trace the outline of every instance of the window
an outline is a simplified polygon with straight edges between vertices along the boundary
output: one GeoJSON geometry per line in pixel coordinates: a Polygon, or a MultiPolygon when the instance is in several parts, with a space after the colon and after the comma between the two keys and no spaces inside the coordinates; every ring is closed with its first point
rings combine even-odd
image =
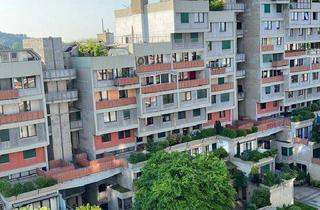
{"type": "Polygon", "coordinates": [[[263,57],[263,63],[266,63],[274,61],[273,60],[272,54],[264,54],[263,57]]]}
{"type": "Polygon", "coordinates": [[[211,104],[216,104],[217,100],[216,102],[216,95],[212,95],[211,98],[211,104]]]}
{"type": "Polygon", "coordinates": [[[175,43],[181,43],[182,41],[182,34],[180,33],[175,33],[174,35],[174,39],[175,43]]]}
{"type": "Polygon", "coordinates": [[[180,22],[183,23],[189,23],[189,13],[180,13],[180,22]]]}
{"type": "Polygon", "coordinates": [[[225,111],[221,111],[220,113],[219,111],[219,118],[225,118],[226,116],[226,112],[225,111]]]}
{"type": "Polygon", "coordinates": [[[19,112],[26,112],[31,111],[31,105],[30,101],[24,101],[22,102],[21,102],[18,104],[19,108],[19,112]]]}
{"type": "Polygon", "coordinates": [[[271,94],[271,86],[267,86],[266,88],[265,86],[265,94],[271,94]]]}
{"type": "Polygon", "coordinates": [[[292,76],[291,77],[291,83],[298,83],[298,75],[294,75],[292,76]]]}
{"type": "Polygon", "coordinates": [[[186,117],[186,112],[184,111],[180,111],[182,112],[178,112],[178,118],[179,120],[187,118],[186,117]]]}
{"type": "Polygon", "coordinates": [[[108,91],[100,91],[99,94],[99,99],[100,101],[107,100],[108,100],[108,91]]]}
{"type": "Polygon", "coordinates": [[[260,105],[260,109],[266,109],[266,103],[261,103],[260,105]]]}
{"type": "Polygon", "coordinates": [[[153,97],[148,97],[144,98],[144,103],[146,107],[155,107],[157,105],[156,98],[155,96],[151,96],[153,97]]]}
{"type": "Polygon", "coordinates": [[[36,150],[34,149],[29,150],[23,151],[23,155],[24,159],[28,159],[36,157],[36,150]]]}
{"type": "Polygon", "coordinates": [[[200,99],[207,98],[207,89],[203,89],[201,90],[197,90],[197,98],[200,99]]]}
{"type": "Polygon", "coordinates": [[[272,30],[272,21],[265,21],[264,24],[264,29],[267,30],[272,30]]]}
{"type": "Polygon", "coordinates": [[[312,88],[308,88],[307,90],[307,94],[312,94],[312,88]]]}
{"type": "Polygon", "coordinates": [[[111,140],[111,134],[109,133],[107,134],[102,134],[101,137],[102,142],[110,142],[111,140]]]}
{"type": "Polygon", "coordinates": [[[166,94],[168,95],[163,95],[163,104],[169,104],[174,103],[174,94],[166,94]]]}
{"type": "Polygon", "coordinates": [[[282,156],[292,156],[293,154],[293,148],[291,147],[289,148],[285,147],[281,147],[281,152],[282,156]]]}
{"type": "Polygon", "coordinates": [[[304,12],[303,16],[303,20],[309,20],[309,12],[304,12]]]}
{"type": "Polygon", "coordinates": [[[264,13],[270,13],[271,11],[271,5],[269,4],[264,4],[264,13]]]}
{"type": "Polygon", "coordinates": [[[129,138],[131,135],[131,131],[130,130],[126,130],[124,131],[119,131],[118,134],[118,138],[120,139],[129,138]]]}
{"type": "Polygon", "coordinates": [[[192,33],[190,34],[191,40],[191,42],[199,42],[199,40],[198,33],[192,33]]]}
{"type": "Polygon", "coordinates": [[[35,136],[37,135],[36,129],[36,125],[30,125],[28,126],[20,127],[20,138],[25,138],[35,136]]]}
{"type": "Polygon", "coordinates": [[[22,89],[35,88],[36,86],[36,77],[34,76],[32,77],[28,77],[14,78],[14,88],[16,89],[20,89],[24,88],[22,89]]]}
{"type": "Polygon", "coordinates": [[[171,115],[170,114],[166,114],[162,116],[162,120],[163,122],[167,122],[171,121],[171,115]]]}
{"type": "Polygon", "coordinates": [[[320,87],[317,87],[317,92],[320,92],[320,87]]]}
{"type": "Polygon", "coordinates": [[[276,29],[279,30],[280,30],[281,26],[281,21],[276,21],[276,29]]]}
{"type": "Polygon", "coordinates": [[[112,112],[108,112],[104,113],[104,121],[105,123],[112,122],[116,122],[117,120],[117,112],[115,111],[110,111],[112,112]]]}
{"type": "Polygon", "coordinates": [[[197,117],[201,115],[201,110],[199,109],[194,109],[193,112],[193,117],[197,117]]]}
{"type": "Polygon", "coordinates": [[[227,23],[225,22],[220,22],[219,25],[220,32],[226,32],[226,27],[227,23]]]}
{"type": "Polygon", "coordinates": [[[197,23],[204,23],[204,13],[194,13],[194,22],[197,23]]]}
{"type": "Polygon", "coordinates": [[[0,130],[0,142],[3,142],[11,140],[10,139],[9,133],[9,129],[4,129],[6,130],[0,130]]]}
{"type": "Polygon", "coordinates": [[[293,96],[293,91],[289,91],[288,94],[288,98],[292,98],[293,96]]]}
{"type": "Polygon", "coordinates": [[[158,138],[165,138],[166,137],[166,133],[164,132],[160,132],[162,133],[158,133],[158,138]]]}
{"type": "Polygon", "coordinates": [[[123,114],[124,120],[129,120],[130,118],[130,111],[128,108],[127,110],[123,110],[123,114]]]}
{"type": "Polygon", "coordinates": [[[298,19],[298,12],[292,12],[291,15],[291,20],[293,21],[297,21],[298,19]]]}
{"type": "Polygon", "coordinates": [[[318,80],[319,78],[319,73],[317,72],[313,72],[313,75],[312,73],[313,80],[318,80]]]}
{"type": "Polygon", "coordinates": [[[298,90],[298,96],[300,96],[304,95],[303,90],[298,90]]]}
{"type": "Polygon", "coordinates": [[[278,107],[278,101],[274,101],[273,103],[273,107],[278,107]]]}
{"type": "Polygon", "coordinates": [[[119,97],[120,99],[124,98],[128,98],[128,90],[120,90],[119,93],[119,97]]]}
{"type": "Polygon", "coordinates": [[[230,94],[228,93],[223,93],[225,94],[221,94],[221,100],[222,104],[224,102],[229,102],[230,100],[230,94]]]}
{"type": "Polygon", "coordinates": [[[283,38],[281,37],[277,37],[277,45],[282,45],[282,42],[283,38]]]}
{"type": "Polygon", "coordinates": [[[276,4],[276,12],[278,13],[282,13],[282,5],[280,4],[276,4]]]}
{"type": "Polygon", "coordinates": [[[96,79],[99,81],[105,80],[109,80],[113,79],[113,71],[112,69],[109,69],[105,70],[98,70],[96,73],[96,79]]]}
{"type": "Polygon", "coordinates": [[[231,49],[231,40],[223,40],[222,43],[222,50],[231,49]]]}
{"type": "Polygon", "coordinates": [[[0,155],[0,164],[8,163],[9,161],[9,155],[7,154],[3,154],[5,155],[0,155]]]}
{"type": "Polygon", "coordinates": [[[280,92],[280,85],[275,85],[274,88],[274,92],[276,93],[280,92]]]}
{"type": "Polygon", "coordinates": [[[308,74],[306,73],[304,74],[302,74],[301,77],[301,81],[304,82],[308,81],[308,74]]]}
{"type": "Polygon", "coordinates": [[[225,80],[224,77],[220,77],[222,78],[218,78],[218,84],[220,85],[225,84],[225,80]]]}
{"type": "Polygon", "coordinates": [[[150,118],[146,118],[145,121],[145,125],[148,126],[153,125],[153,117],[148,117],[150,118]]]}

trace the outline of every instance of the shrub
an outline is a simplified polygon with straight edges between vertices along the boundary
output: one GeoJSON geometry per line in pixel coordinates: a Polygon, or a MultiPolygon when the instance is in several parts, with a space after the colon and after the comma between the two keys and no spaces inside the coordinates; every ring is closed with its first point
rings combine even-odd
{"type": "Polygon", "coordinates": [[[223,128],[220,121],[216,121],[214,126],[215,130],[216,135],[217,134],[221,134],[223,130],[223,128]]]}
{"type": "Polygon", "coordinates": [[[247,151],[243,153],[240,157],[242,160],[246,161],[250,161],[257,162],[262,159],[265,158],[269,157],[273,157],[277,154],[277,150],[273,150],[267,151],[263,153],[260,152],[256,150],[252,150],[254,151],[247,151]]]}
{"type": "Polygon", "coordinates": [[[237,171],[233,174],[232,178],[233,180],[233,184],[236,189],[240,189],[247,186],[248,182],[247,184],[247,179],[248,179],[245,174],[245,173],[239,170],[235,170],[237,171]]]}
{"type": "Polygon", "coordinates": [[[158,151],[162,150],[168,147],[169,147],[169,142],[168,140],[165,140],[157,142],[148,141],[146,145],[146,150],[150,152],[150,153],[154,153],[158,151]]]}
{"type": "Polygon", "coordinates": [[[182,141],[183,143],[192,141],[192,136],[190,135],[184,135],[186,136],[182,136],[182,141]]]}
{"type": "Polygon", "coordinates": [[[271,172],[266,172],[268,173],[264,174],[263,184],[270,187],[276,185],[277,185],[281,183],[281,178],[279,176],[275,175],[271,172]]]}
{"type": "Polygon", "coordinates": [[[224,158],[228,157],[228,153],[224,148],[220,147],[221,148],[212,151],[213,154],[220,159],[224,159],[224,158]]]}
{"type": "Polygon", "coordinates": [[[280,174],[282,179],[288,180],[298,177],[298,171],[295,170],[290,168],[291,167],[287,164],[286,164],[282,166],[281,170],[281,174],[280,174]]]}
{"type": "Polygon", "coordinates": [[[243,129],[238,129],[237,131],[236,129],[237,137],[243,137],[247,135],[247,131],[243,129]]]}
{"type": "Polygon", "coordinates": [[[246,209],[247,210],[257,210],[257,208],[255,204],[249,204],[246,209]]]}
{"type": "Polygon", "coordinates": [[[141,153],[132,153],[128,159],[129,163],[134,164],[148,160],[150,158],[150,154],[148,153],[149,154],[141,153]]]}
{"type": "Polygon", "coordinates": [[[237,135],[236,131],[228,128],[227,128],[223,129],[223,130],[221,135],[232,139],[237,137],[237,135]]]}
{"type": "Polygon", "coordinates": [[[39,189],[55,185],[56,183],[57,185],[57,181],[52,179],[50,179],[43,177],[39,177],[37,178],[35,183],[37,188],[39,189]]]}
{"type": "Polygon", "coordinates": [[[258,127],[254,126],[251,128],[252,132],[253,133],[259,132],[258,131],[258,127]]]}
{"type": "Polygon", "coordinates": [[[261,187],[259,187],[253,191],[252,195],[251,202],[256,205],[257,208],[260,208],[271,205],[270,198],[270,191],[268,189],[261,187]]]}
{"type": "Polygon", "coordinates": [[[224,8],[224,2],[221,0],[210,0],[209,7],[210,7],[210,11],[222,11],[224,8]]]}
{"type": "Polygon", "coordinates": [[[292,114],[293,115],[292,120],[293,122],[297,122],[311,119],[315,118],[315,114],[309,108],[301,108],[303,109],[298,109],[293,111],[292,114]]]}

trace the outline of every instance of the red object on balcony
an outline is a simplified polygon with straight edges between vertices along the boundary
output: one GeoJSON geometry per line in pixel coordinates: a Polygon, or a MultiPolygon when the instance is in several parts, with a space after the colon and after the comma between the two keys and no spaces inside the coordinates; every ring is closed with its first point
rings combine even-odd
{"type": "Polygon", "coordinates": [[[300,66],[290,67],[290,73],[301,72],[305,71],[309,71],[310,70],[310,66],[308,65],[309,66],[306,65],[302,65],[304,66],[300,66]]]}
{"type": "Polygon", "coordinates": [[[320,68],[320,64],[312,64],[311,69],[314,70],[319,70],[320,68]]]}
{"type": "Polygon", "coordinates": [[[15,170],[20,168],[29,167],[36,164],[45,163],[46,161],[45,153],[44,148],[36,148],[36,156],[32,158],[26,159],[25,160],[23,154],[22,150],[21,152],[10,153],[9,156],[9,162],[7,163],[0,164],[0,170],[1,172],[15,170]]]}
{"type": "Polygon", "coordinates": [[[277,105],[278,106],[274,106],[273,102],[268,102],[267,104],[266,102],[266,107],[265,109],[261,109],[260,105],[261,104],[257,103],[257,114],[264,114],[274,112],[280,111],[280,107],[278,102],[277,105]]]}
{"type": "Polygon", "coordinates": [[[262,78],[262,84],[272,83],[275,82],[279,82],[284,81],[284,77],[281,75],[277,76],[265,78],[262,78]]]}
{"type": "Polygon", "coordinates": [[[295,50],[293,51],[286,51],[285,53],[285,57],[291,57],[302,56],[306,54],[306,51],[304,50],[295,50]]]}
{"type": "Polygon", "coordinates": [[[14,99],[18,98],[19,94],[18,90],[14,89],[15,90],[1,90],[0,93],[0,100],[5,100],[14,99]]]}
{"type": "Polygon", "coordinates": [[[196,60],[194,61],[188,61],[176,63],[173,63],[173,69],[178,69],[191,68],[200,67],[204,67],[204,61],[202,60],[196,60]]]}
{"type": "Polygon", "coordinates": [[[15,123],[23,121],[35,120],[44,118],[44,113],[40,111],[34,111],[32,112],[26,112],[14,114],[6,115],[0,115],[0,125],[12,123],[15,123]]]}
{"type": "Polygon", "coordinates": [[[211,69],[211,75],[214,75],[225,74],[225,69],[223,68],[219,68],[217,69],[211,69]]]}
{"type": "Polygon", "coordinates": [[[262,46],[261,47],[261,51],[264,52],[269,51],[273,51],[274,50],[274,46],[272,45],[264,45],[262,46]]]}
{"type": "Polygon", "coordinates": [[[131,85],[139,83],[139,81],[138,77],[129,77],[127,78],[117,78],[115,81],[115,85],[120,86],[131,85]]]}
{"type": "Polygon", "coordinates": [[[276,61],[272,62],[272,67],[278,67],[287,66],[289,64],[288,60],[278,60],[280,61],[276,61]]]}
{"type": "Polygon", "coordinates": [[[213,85],[211,86],[211,90],[212,92],[219,91],[229,90],[234,89],[234,83],[228,83],[224,84],[218,85],[213,85]]]}
{"type": "Polygon", "coordinates": [[[130,98],[125,98],[114,100],[107,101],[109,100],[104,101],[100,101],[96,102],[96,108],[97,110],[111,108],[117,107],[126,106],[134,104],[136,104],[136,97],[128,97],[130,98]]]}
{"type": "Polygon", "coordinates": [[[177,83],[166,83],[162,84],[159,84],[147,86],[141,88],[142,94],[154,93],[158,92],[174,90],[177,89],[177,83]]]}
{"type": "Polygon", "coordinates": [[[145,65],[137,66],[137,71],[138,73],[149,72],[165,70],[170,70],[171,68],[171,63],[167,63],[165,64],[161,64],[145,65]]]}
{"type": "Polygon", "coordinates": [[[192,80],[180,81],[179,83],[179,87],[180,89],[189,88],[201,86],[210,84],[209,83],[209,80],[207,79],[195,79],[197,80],[192,80]]]}
{"type": "Polygon", "coordinates": [[[111,133],[111,141],[106,142],[102,142],[102,140],[101,136],[95,136],[94,138],[95,146],[96,150],[98,150],[110,148],[126,144],[130,144],[135,143],[134,130],[131,130],[130,132],[130,136],[129,138],[119,139],[118,136],[118,132],[111,133]]]}

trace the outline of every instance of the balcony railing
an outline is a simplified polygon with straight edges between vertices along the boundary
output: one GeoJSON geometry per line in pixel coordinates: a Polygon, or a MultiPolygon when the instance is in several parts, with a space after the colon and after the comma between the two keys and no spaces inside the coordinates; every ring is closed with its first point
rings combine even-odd
{"type": "Polygon", "coordinates": [[[272,83],[276,82],[280,82],[284,81],[284,77],[281,75],[277,76],[275,76],[266,78],[262,78],[262,84],[272,83]]]}
{"type": "Polygon", "coordinates": [[[177,63],[173,63],[173,68],[176,69],[192,68],[200,67],[204,67],[205,65],[204,66],[204,61],[202,60],[195,60],[193,61],[186,61],[177,63]]]}
{"type": "Polygon", "coordinates": [[[238,53],[236,56],[236,62],[244,62],[245,60],[245,54],[241,53],[238,53]]]}
{"type": "Polygon", "coordinates": [[[133,105],[131,104],[136,104],[136,97],[131,97],[129,98],[123,98],[115,100],[111,100],[101,101],[96,102],[96,108],[97,110],[104,109],[120,107],[124,106],[133,105]]]}
{"type": "Polygon", "coordinates": [[[224,10],[233,10],[240,11],[244,11],[245,7],[244,3],[228,3],[224,4],[224,10]]]}
{"type": "Polygon", "coordinates": [[[311,67],[312,70],[316,70],[320,69],[320,64],[312,64],[311,67]]]}
{"type": "Polygon", "coordinates": [[[70,121],[70,129],[73,129],[71,130],[76,129],[82,129],[83,128],[83,124],[82,120],[78,120],[74,121],[70,121]]]}
{"type": "Polygon", "coordinates": [[[51,70],[43,71],[43,76],[45,81],[65,80],[75,79],[76,77],[76,70],[74,69],[63,69],[59,70],[51,70]]]}
{"type": "Polygon", "coordinates": [[[11,90],[0,90],[0,100],[6,100],[15,99],[19,97],[19,91],[15,89],[11,90]]]}
{"type": "Polygon", "coordinates": [[[51,92],[46,94],[46,101],[50,103],[56,103],[68,101],[73,101],[78,100],[78,92],[77,90],[73,90],[71,91],[66,91],[60,92],[62,91],[56,92],[51,92]]]}
{"type": "Polygon", "coordinates": [[[0,125],[14,123],[18,123],[18,122],[34,120],[40,119],[44,118],[44,113],[41,111],[34,111],[30,112],[26,112],[14,114],[6,115],[0,115],[0,125]]]}
{"type": "Polygon", "coordinates": [[[237,70],[236,72],[236,76],[238,79],[243,78],[246,76],[246,71],[244,70],[237,70]]]}
{"type": "Polygon", "coordinates": [[[137,66],[137,72],[139,73],[148,72],[161,71],[170,70],[171,68],[171,63],[163,63],[159,64],[145,65],[137,66]]]}
{"type": "Polygon", "coordinates": [[[304,66],[300,66],[290,67],[290,73],[301,72],[305,71],[309,71],[310,70],[310,66],[308,65],[302,65],[304,66]]]}
{"type": "Polygon", "coordinates": [[[285,53],[285,57],[291,57],[302,56],[306,54],[306,51],[304,50],[295,50],[293,51],[286,51],[285,53]]]}
{"type": "Polygon", "coordinates": [[[209,80],[207,79],[197,79],[195,80],[180,81],[179,83],[179,87],[180,89],[189,88],[201,86],[207,85],[209,84],[209,80]]]}
{"type": "Polygon", "coordinates": [[[287,66],[289,64],[288,60],[279,60],[277,61],[273,61],[272,63],[272,67],[280,67],[287,66]]]}
{"type": "Polygon", "coordinates": [[[159,92],[168,91],[177,89],[177,83],[166,83],[162,84],[159,84],[147,86],[141,88],[142,94],[156,93],[159,92]]]}
{"type": "Polygon", "coordinates": [[[225,74],[226,71],[225,68],[218,68],[216,69],[211,69],[211,75],[216,75],[225,74]]]}
{"type": "Polygon", "coordinates": [[[213,85],[211,87],[211,91],[214,92],[219,91],[230,90],[234,89],[234,83],[225,83],[227,84],[213,85]]]}
{"type": "Polygon", "coordinates": [[[290,124],[290,120],[287,118],[272,118],[270,119],[264,120],[256,122],[255,124],[258,128],[259,131],[265,131],[270,129],[282,127],[291,125],[290,124]]]}
{"type": "Polygon", "coordinates": [[[262,52],[273,51],[274,50],[274,46],[272,45],[263,45],[262,47],[261,45],[261,50],[262,52]]]}
{"type": "Polygon", "coordinates": [[[139,78],[137,77],[128,77],[124,78],[119,78],[115,79],[115,85],[120,86],[132,85],[140,83],[139,82],[139,78]]]}

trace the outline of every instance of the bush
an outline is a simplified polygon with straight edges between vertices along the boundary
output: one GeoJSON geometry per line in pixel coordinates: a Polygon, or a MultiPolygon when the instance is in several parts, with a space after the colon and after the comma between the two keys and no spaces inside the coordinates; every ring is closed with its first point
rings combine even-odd
{"type": "Polygon", "coordinates": [[[228,157],[229,154],[228,153],[224,148],[220,147],[221,148],[212,151],[213,154],[220,159],[224,159],[224,158],[228,157]]]}
{"type": "Polygon", "coordinates": [[[281,169],[281,174],[280,174],[282,179],[288,180],[298,177],[298,171],[290,168],[291,167],[287,164],[285,164],[281,169]]]}
{"type": "Polygon", "coordinates": [[[146,145],[146,150],[150,152],[150,153],[154,153],[158,151],[162,150],[168,147],[169,147],[169,142],[168,140],[165,140],[157,142],[148,141],[146,145]]]}
{"type": "Polygon", "coordinates": [[[293,115],[292,120],[293,122],[297,122],[311,119],[315,118],[315,114],[311,110],[311,108],[301,108],[303,109],[298,109],[293,111],[292,114],[293,115]]]}
{"type": "Polygon", "coordinates": [[[237,131],[236,129],[237,137],[242,137],[247,136],[247,131],[243,129],[238,129],[237,131]]]}
{"type": "Polygon", "coordinates": [[[143,153],[132,153],[128,159],[129,163],[134,164],[148,160],[150,158],[150,154],[148,152],[147,154],[143,153]]]}
{"type": "Polygon", "coordinates": [[[267,186],[271,187],[272,186],[277,185],[281,183],[281,178],[279,176],[275,175],[271,172],[266,172],[268,173],[264,174],[264,178],[262,183],[267,186]]]}
{"type": "Polygon", "coordinates": [[[211,12],[212,11],[222,11],[224,8],[224,2],[221,0],[210,0],[209,7],[211,12]]]}
{"type": "Polygon", "coordinates": [[[236,131],[228,128],[227,128],[223,129],[223,130],[221,135],[232,139],[237,137],[237,135],[236,131]]]}
{"type": "Polygon", "coordinates": [[[247,151],[243,153],[240,157],[242,160],[247,161],[260,162],[258,161],[264,158],[270,157],[274,157],[277,153],[277,150],[273,150],[267,151],[263,153],[260,152],[256,150],[252,150],[254,151],[247,151]]]}
{"type": "Polygon", "coordinates": [[[184,135],[186,136],[182,136],[182,142],[184,143],[192,141],[192,136],[190,135],[184,135]]]}
{"type": "Polygon", "coordinates": [[[252,195],[251,202],[256,205],[257,208],[260,208],[265,207],[271,205],[270,198],[270,191],[268,189],[261,187],[259,187],[253,191],[252,195]]]}
{"type": "Polygon", "coordinates": [[[310,185],[317,188],[320,188],[320,181],[315,180],[311,179],[310,181],[310,185]]]}
{"type": "Polygon", "coordinates": [[[257,208],[255,204],[249,204],[246,209],[247,210],[257,210],[257,208]]]}
{"type": "Polygon", "coordinates": [[[258,131],[258,127],[254,126],[251,128],[252,132],[253,133],[259,132],[258,131]]]}
{"type": "Polygon", "coordinates": [[[223,130],[223,128],[220,121],[216,121],[214,126],[215,130],[216,135],[217,134],[221,134],[223,130]]]}

